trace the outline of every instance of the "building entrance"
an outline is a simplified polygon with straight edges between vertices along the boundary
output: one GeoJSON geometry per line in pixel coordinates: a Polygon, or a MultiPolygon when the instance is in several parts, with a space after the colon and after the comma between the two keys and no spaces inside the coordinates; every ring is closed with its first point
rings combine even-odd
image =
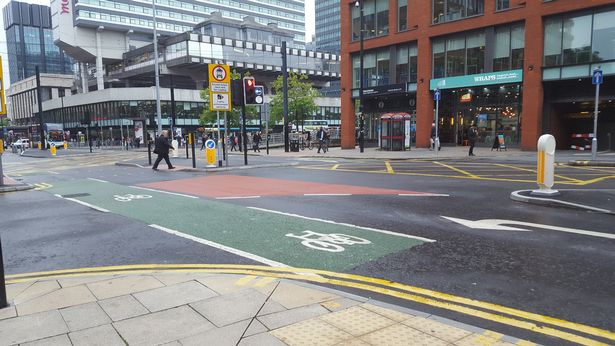
{"type": "Polygon", "coordinates": [[[461,145],[468,145],[468,130],[471,125],[476,125],[479,131],[476,146],[492,146],[498,135],[503,135],[506,146],[514,147],[519,145],[521,133],[521,111],[522,89],[520,84],[502,85],[442,90],[439,115],[439,131],[440,142],[444,144],[461,145]]]}

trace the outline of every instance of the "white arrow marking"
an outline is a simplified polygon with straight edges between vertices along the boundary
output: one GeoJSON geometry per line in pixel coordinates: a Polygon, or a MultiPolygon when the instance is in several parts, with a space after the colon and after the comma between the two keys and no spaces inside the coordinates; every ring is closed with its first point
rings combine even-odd
{"type": "Polygon", "coordinates": [[[556,231],[599,237],[611,239],[615,239],[615,234],[611,234],[585,230],[539,224],[519,221],[496,219],[486,219],[474,221],[457,218],[442,216],[443,218],[463,225],[470,228],[479,229],[504,230],[511,231],[533,231],[527,229],[514,227],[504,226],[502,224],[539,228],[556,231]]]}

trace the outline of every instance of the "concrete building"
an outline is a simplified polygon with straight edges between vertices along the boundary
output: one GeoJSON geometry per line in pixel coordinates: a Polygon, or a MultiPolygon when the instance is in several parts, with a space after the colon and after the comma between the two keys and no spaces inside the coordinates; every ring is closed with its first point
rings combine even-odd
{"type": "Polygon", "coordinates": [[[444,145],[465,145],[468,125],[477,124],[479,131],[479,145],[490,146],[500,134],[508,146],[535,149],[538,137],[544,133],[555,134],[559,148],[569,148],[575,144],[572,134],[589,134],[593,127],[594,88],[590,77],[594,68],[601,66],[605,76],[600,98],[599,149],[605,149],[611,144],[606,139],[615,137],[615,19],[615,7],[612,0],[574,1],[435,0],[364,0],[364,45],[363,72],[360,68],[360,9],[354,0],[343,0],[341,8],[342,28],[342,144],[344,148],[355,148],[356,111],[355,102],[362,86],[367,139],[377,143],[381,116],[387,113],[406,113],[413,117],[416,127],[416,142],[418,146],[428,147],[435,106],[433,90],[441,89],[439,120],[440,139],[444,145]]]}
{"type": "Polygon", "coordinates": [[[4,29],[6,33],[10,79],[11,84],[35,75],[35,67],[39,66],[40,73],[61,74],[73,75],[73,61],[53,43],[50,8],[47,6],[11,1],[3,9],[4,29]]]}
{"type": "MultiPolygon", "coordinates": [[[[203,111],[204,103],[198,91],[207,85],[207,63],[226,63],[239,73],[250,72],[269,95],[272,81],[282,72],[282,41],[288,42],[288,70],[308,75],[312,83],[318,88],[327,87],[331,81],[339,81],[340,60],[338,55],[302,49],[293,32],[282,29],[272,22],[267,25],[259,24],[254,17],[249,16],[240,21],[225,18],[221,13],[212,13],[191,31],[158,38],[161,90],[162,126],[172,125],[191,131],[198,127],[198,120],[203,111]]],[[[95,57],[104,69],[89,70],[89,63],[80,63],[88,66],[83,72],[79,84],[84,92],[73,95],[63,100],[53,99],[43,103],[45,122],[61,123],[72,133],[82,130],[88,116],[91,124],[112,131],[114,136],[119,137],[121,124],[135,128],[156,128],[154,74],[154,46],[146,40],[140,41],[138,47],[132,43],[136,33],[123,33],[122,41],[105,27],[93,33],[101,45],[69,47],[62,43],[68,51],[77,53],[90,47],[96,48],[95,57]]],[[[334,98],[317,100],[322,109],[312,116],[318,118],[328,118],[339,122],[340,100],[334,98]]],[[[88,59],[85,52],[79,59],[88,59]]],[[[266,94],[265,102],[270,99],[266,94]]]]}
{"type": "MultiPolygon", "coordinates": [[[[54,42],[80,63],[81,89],[86,92],[94,88],[100,90],[105,88],[106,67],[120,62],[125,52],[145,46],[152,42],[153,26],[153,9],[152,2],[145,1],[83,0],[51,0],[54,42]],[[86,83],[88,75],[96,77],[96,84],[93,86],[86,83]]],[[[223,18],[230,20],[239,20],[250,15],[256,23],[264,25],[273,24],[290,33],[299,48],[305,44],[304,0],[266,0],[257,2],[248,0],[156,0],[157,32],[163,37],[191,31],[193,27],[209,18],[210,14],[216,12],[223,18]]],[[[255,37],[248,37],[251,41],[255,37]]]]}
{"type": "MultiPolygon", "coordinates": [[[[32,76],[12,84],[6,96],[9,101],[9,105],[8,109],[13,125],[32,125],[32,117],[38,114],[36,80],[35,76],[32,76]]],[[[64,98],[70,96],[73,85],[74,79],[72,75],[44,73],[40,75],[41,87],[41,96],[43,101],[57,99],[61,105],[64,103],[64,98]]]]}
{"type": "Polygon", "coordinates": [[[340,33],[341,29],[340,25],[341,21],[340,16],[340,0],[320,0],[315,2],[315,40],[316,50],[325,52],[329,52],[339,54],[341,46],[340,43],[340,33]]]}

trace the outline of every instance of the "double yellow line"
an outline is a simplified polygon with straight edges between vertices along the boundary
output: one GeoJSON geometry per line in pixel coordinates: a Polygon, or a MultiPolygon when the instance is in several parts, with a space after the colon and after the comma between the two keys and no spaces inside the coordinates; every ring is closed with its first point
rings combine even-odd
{"type": "Polygon", "coordinates": [[[33,184],[36,188],[33,190],[42,190],[47,189],[53,187],[53,185],[46,183],[35,183],[37,184],[33,184]]]}
{"type": "Polygon", "coordinates": [[[358,275],[303,268],[273,267],[254,265],[194,264],[146,264],[142,265],[112,266],[30,273],[6,276],[8,284],[44,279],[93,275],[142,274],[161,272],[200,272],[224,274],[239,274],[275,278],[282,278],[348,287],[390,296],[483,319],[585,345],[607,345],[615,342],[615,332],[499,305],[466,298],[386,280],[358,275]]]}

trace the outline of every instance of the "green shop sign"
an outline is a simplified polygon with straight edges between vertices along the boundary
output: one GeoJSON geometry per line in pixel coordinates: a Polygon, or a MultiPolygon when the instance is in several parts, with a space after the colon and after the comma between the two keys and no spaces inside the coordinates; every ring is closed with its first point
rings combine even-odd
{"type": "Polygon", "coordinates": [[[441,89],[447,89],[488,85],[497,84],[520,83],[523,79],[523,69],[516,69],[518,70],[503,71],[479,74],[460,76],[434,79],[430,80],[430,90],[441,89]]]}

